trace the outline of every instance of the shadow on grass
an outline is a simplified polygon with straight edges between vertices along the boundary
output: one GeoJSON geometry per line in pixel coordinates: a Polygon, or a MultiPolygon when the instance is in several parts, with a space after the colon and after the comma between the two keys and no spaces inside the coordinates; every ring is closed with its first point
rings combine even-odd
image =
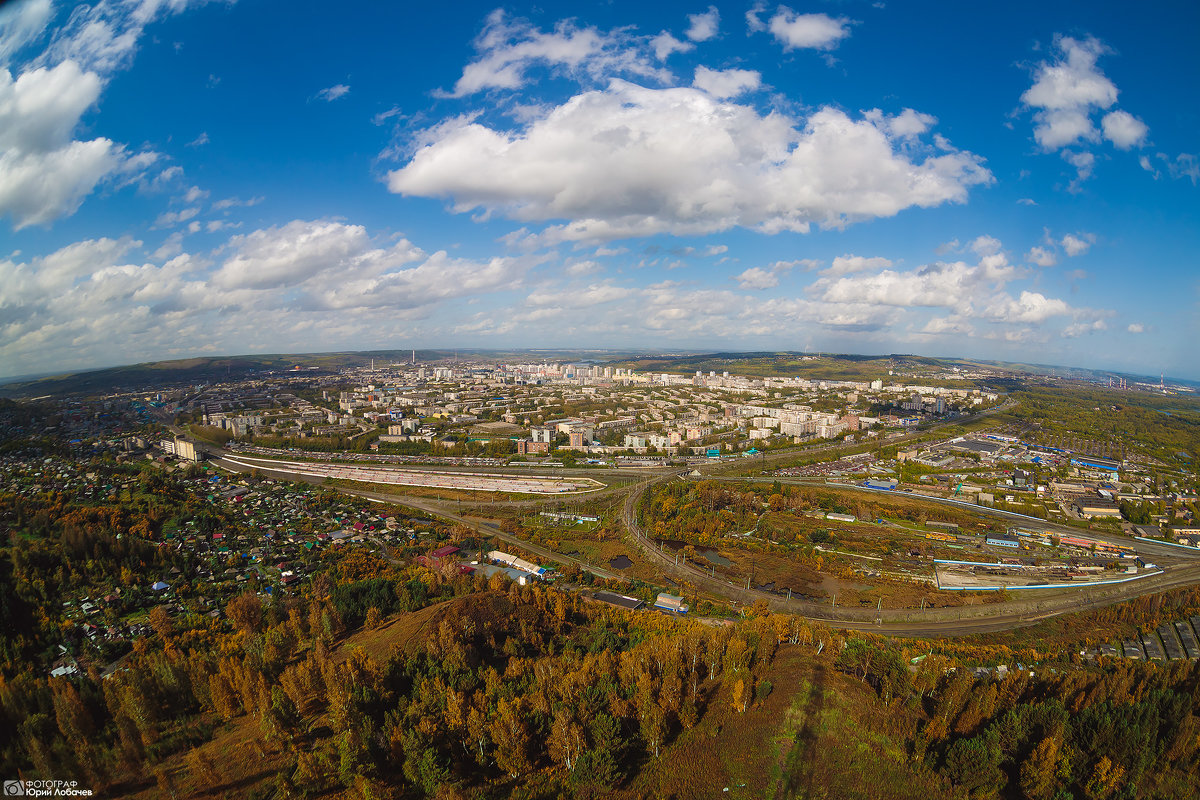
{"type": "Polygon", "coordinates": [[[826,666],[819,661],[814,665],[813,680],[807,701],[803,710],[804,722],[796,736],[787,760],[784,778],[777,800],[805,800],[812,797],[816,775],[816,767],[819,756],[817,748],[820,718],[825,704],[826,678],[826,666]]]}

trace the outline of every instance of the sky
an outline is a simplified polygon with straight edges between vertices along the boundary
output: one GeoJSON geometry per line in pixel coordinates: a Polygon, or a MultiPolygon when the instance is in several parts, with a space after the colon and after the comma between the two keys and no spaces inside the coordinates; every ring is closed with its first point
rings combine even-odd
{"type": "Polygon", "coordinates": [[[0,6],[0,377],[205,355],[433,347],[824,351],[972,357],[1200,378],[1200,51],[1200,3],[1026,2],[589,3],[516,5],[240,0],[101,0],[89,5],[50,0],[19,0],[0,6]]]}

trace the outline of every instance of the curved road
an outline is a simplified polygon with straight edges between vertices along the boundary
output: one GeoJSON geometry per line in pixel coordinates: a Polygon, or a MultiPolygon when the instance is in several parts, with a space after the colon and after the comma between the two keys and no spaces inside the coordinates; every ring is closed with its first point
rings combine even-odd
{"type": "MultiPolygon", "coordinates": [[[[682,477],[697,467],[690,466],[684,469],[676,468],[628,487],[614,487],[600,492],[605,494],[628,490],[622,510],[622,521],[647,559],[678,580],[716,596],[748,604],[764,599],[776,611],[794,614],[817,622],[899,636],[958,636],[1030,626],[1045,618],[1110,605],[1136,597],[1200,582],[1200,563],[1174,567],[1169,571],[1127,583],[1074,589],[1053,598],[926,610],[835,608],[735,585],[691,565],[680,565],[656,548],[641,529],[636,515],[638,501],[650,486],[682,477]]],[[[408,506],[465,526],[484,536],[492,536],[520,547],[550,562],[576,566],[603,578],[624,580],[624,576],[530,543],[483,522],[451,512],[430,500],[337,486],[335,490],[367,499],[408,506]]],[[[803,452],[789,451],[768,456],[755,464],[843,450],[846,445],[835,445],[803,452]]],[[[898,443],[963,420],[957,420],[890,440],[886,444],[898,443]]],[[[220,458],[224,454],[218,448],[204,447],[225,469],[244,470],[220,458]]],[[[706,473],[746,462],[722,462],[698,467],[706,473]]],[[[1012,407],[1007,403],[981,414],[994,414],[1012,407]]],[[[1005,511],[976,508],[972,510],[1004,516],[1005,511]]],[[[299,477],[282,470],[265,470],[295,479],[299,477]]],[[[720,478],[730,480],[775,480],[771,478],[720,478]]],[[[945,500],[921,495],[919,499],[936,502],[945,500]]],[[[1168,548],[1151,546],[1158,555],[1168,548]]],[[[870,490],[852,486],[843,488],[870,490]]]]}

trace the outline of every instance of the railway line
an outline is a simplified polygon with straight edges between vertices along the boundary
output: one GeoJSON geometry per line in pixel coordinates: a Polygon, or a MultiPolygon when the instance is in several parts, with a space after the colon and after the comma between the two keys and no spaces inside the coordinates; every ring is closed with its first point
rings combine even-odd
{"type": "MultiPolygon", "coordinates": [[[[606,498],[624,496],[620,520],[644,558],[685,587],[747,606],[763,600],[774,610],[842,628],[868,630],[887,635],[905,637],[953,637],[1027,627],[1049,617],[1104,607],[1144,595],[1200,583],[1200,552],[1161,573],[1130,583],[1072,589],[1054,597],[973,606],[914,609],[886,609],[838,608],[734,584],[689,564],[679,564],[658,549],[642,530],[636,515],[639,500],[651,486],[687,476],[696,466],[659,471],[649,477],[643,471],[635,484],[601,489],[606,498]]],[[[553,563],[576,566],[603,578],[624,580],[624,576],[582,560],[544,548],[502,531],[498,526],[449,510],[431,500],[337,485],[336,491],[370,500],[405,505],[519,547],[553,563]]],[[[219,448],[204,448],[225,468],[243,472],[254,468],[317,484],[323,480],[278,461],[249,466],[232,461],[219,448]]],[[[703,477],[731,481],[773,481],[777,478],[719,475],[732,465],[744,466],[744,462],[722,462],[698,466],[703,477]]],[[[1023,515],[934,497],[906,495],[916,500],[953,505],[968,505],[973,512],[1024,520],[1023,515]]],[[[1138,542],[1139,552],[1179,558],[1180,553],[1150,542],[1138,542]]],[[[536,506],[563,496],[560,492],[536,499],[516,501],[512,504],[536,506]]],[[[824,481],[779,478],[780,482],[826,487],[824,481]]],[[[838,488],[887,494],[884,490],[837,483],[838,488]]],[[[1077,529],[1037,520],[1048,529],[1077,534],[1077,529]]],[[[769,462],[798,457],[794,450],[771,458],[769,462]]],[[[846,447],[836,446],[811,452],[838,452],[846,447]]],[[[1088,533],[1101,540],[1103,535],[1088,533]]],[[[566,470],[555,470],[562,477],[566,470]]]]}

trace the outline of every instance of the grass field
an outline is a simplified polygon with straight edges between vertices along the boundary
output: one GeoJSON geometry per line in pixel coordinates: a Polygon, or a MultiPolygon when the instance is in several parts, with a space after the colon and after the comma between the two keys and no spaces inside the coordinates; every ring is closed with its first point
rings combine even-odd
{"type": "Polygon", "coordinates": [[[757,682],[770,682],[770,694],[751,705],[745,713],[737,713],[722,694],[713,699],[695,728],[681,732],[657,761],[649,759],[635,779],[612,795],[623,800],[645,797],[704,798],[771,798],[805,800],[824,798],[903,800],[914,797],[937,800],[959,797],[939,776],[926,773],[909,761],[903,742],[916,726],[917,714],[897,705],[886,707],[870,687],[835,670],[829,652],[817,656],[810,646],[782,646],[775,660],[757,682]]]}

